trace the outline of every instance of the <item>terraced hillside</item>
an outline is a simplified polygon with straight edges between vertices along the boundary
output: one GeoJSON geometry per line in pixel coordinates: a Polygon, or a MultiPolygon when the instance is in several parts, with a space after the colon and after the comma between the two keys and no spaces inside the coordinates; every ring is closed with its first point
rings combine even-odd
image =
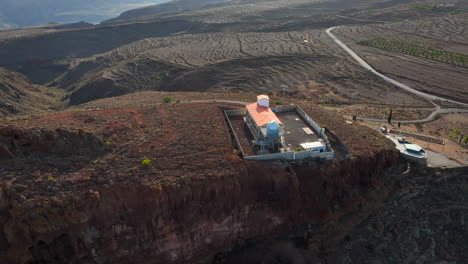
{"type": "Polygon", "coordinates": [[[468,12],[463,14],[451,15],[442,18],[418,20],[411,23],[394,23],[382,25],[373,25],[349,27],[345,27],[335,30],[336,34],[341,38],[354,50],[378,70],[419,90],[429,93],[468,102],[468,95],[466,85],[468,81],[468,68],[450,62],[450,58],[445,63],[436,57],[434,59],[406,54],[399,52],[359,44],[360,41],[371,41],[375,39],[406,43],[410,45],[423,47],[430,49],[450,52],[461,56],[468,55],[468,33],[466,29],[468,25],[468,12]]]}
{"type": "MultiPolygon", "coordinates": [[[[0,48],[1,63],[10,68],[22,72],[35,82],[66,90],[71,104],[78,104],[101,98],[120,95],[137,91],[250,91],[274,94],[283,93],[289,96],[306,97],[313,101],[327,104],[372,103],[391,105],[425,107],[429,106],[426,102],[382,81],[356,64],[323,31],[330,26],[349,24],[369,25],[361,28],[386,28],[389,33],[405,19],[416,25],[424,22],[451,19],[455,21],[454,27],[462,26],[464,14],[458,14],[463,18],[441,12],[429,12],[408,5],[412,0],[392,1],[380,0],[370,1],[366,0],[313,2],[276,0],[272,1],[247,1],[212,4],[203,8],[185,11],[156,12],[151,15],[134,15],[128,20],[110,21],[103,25],[70,30],[34,29],[29,36],[27,31],[5,33],[0,48]],[[432,17],[422,21],[422,17],[432,17]]],[[[443,85],[440,80],[431,82],[432,88],[422,87],[418,88],[454,97],[465,96],[463,89],[460,85],[465,79],[463,70],[454,69],[451,73],[440,71],[451,76],[453,94],[448,90],[439,92],[443,85]]],[[[385,67],[393,67],[408,74],[414,65],[394,67],[392,62],[385,67]]],[[[369,39],[373,30],[362,34],[363,39],[369,39]]],[[[433,62],[429,62],[423,72],[429,72],[433,62]]],[[[458,41],[460,50],[464,44],[458,41]]],[[[343,31],[359,28],[355,26],[343,31]]]]}
{"type": "Polygon", "coordinates": [[[76,60],[72,69],[53,84],[72,92],[70,99],[72,104],[78,104],[95,99],[143,90],[182,91],[253,91],[267,93],[282,93],[282,85],[288,85],[287,91],[288,95],[309,96],[317,94],[330,94],[330,100],[344,100],[357,90],[366,91],[360,100],[374,101],[380,98],[399,98],[403,104],[415,104],[415,99],[382,82],[363,70],[354,66],[346,57],[338,58],[334,55],[334,50],[328,47],[324,36],[318,30],[313,32],[299,31],[289,32],[188,34],[169,37],[147,39],[86,59],[76,60]],[[305,34],[309,36],[310,42],[304,43],[305,34]],[[386,96],[381,96],[381,90],[387,91],[386,96]]]}

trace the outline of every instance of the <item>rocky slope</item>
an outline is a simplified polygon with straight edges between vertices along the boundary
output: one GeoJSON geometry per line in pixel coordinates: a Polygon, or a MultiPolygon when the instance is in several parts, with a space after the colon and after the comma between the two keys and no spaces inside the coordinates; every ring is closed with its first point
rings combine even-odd
{"type": "Polygon", "coordinates": [[[218,254],[216,263],[294,263],[400,263],[464,263],[468,260],[467,247],[468,232],[466,228],[467,206],[467,182],[468,168],[448,169],[435,169],[412,167],[409,172],[389,178],[387,184],[379,192],[391,191],[388,197],[382,201],[382,195],[369,196],[359,209],[330,225],[311,225],[289,234],[289,238],[285,236],[272,240],[257,240],[239,247],[226,255],[218,254]]]}
{"type": "Polygon", "coordinates": [[[42,86],[33,84],[28,78],[18,73],[10,71],[0,67],[0,118],[10,115],[32,113],[39,111],[43,111],[59,105],[60,96],[62,93],[42,86]]]}
{"type": "Polygon", "coordinates": [[[464,263],[468,261],[468,233],[466,221],[468,214],[468,168],[437,170],[427,169],[416,170],[406,178],[400,181],[400,188],[388,200],[383,207],[367,218],[354,229],[342,242],[336,250],[329,252],[331,263],[352,263],[375,262],[400,263],[408,262],[421,263],[464,263]]]}
{"type": "MultiPolygon", "coordinates": [[[[63,113],[36,118],[14,121],[0,128],[3,147],[16,159],[1,159],[0,205],[1,209],[0,262],[17,263],[176,263],[192,262],[208,257],[219,251],[242,244],[247,239],[291,231],[293,226],[308,223],[324,223],[339,216],[337,208],[347,212],[359,205],[364,193],[378,186],[384,179],[405,169],[392,146],[372,131],[356,125],[351,126],[335,118],[326,124],[348,143],[353,159],[333,163],[310,162],[302,164],[289,164],[281,162],[245,162],[233,153],[229,134],[221,110],[232,105],[184,104],[176,106],[162,106],[63,113]],[[56,149],[61,146],[71,150],[56,156],[56,149]],[[140,165],[143,158],[152,160],[149,166],[140,165]]],[[[318,108],[308,108],[309,115],[325,120],[333,115],[318,108]]]]}

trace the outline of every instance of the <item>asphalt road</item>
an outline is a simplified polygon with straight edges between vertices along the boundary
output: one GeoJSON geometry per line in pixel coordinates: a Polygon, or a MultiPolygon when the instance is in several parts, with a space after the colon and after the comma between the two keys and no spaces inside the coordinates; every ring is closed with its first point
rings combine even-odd
{"type": "MultiPolygon", "coordinates": [[[[345,44],[334,35],[331,31],[342,26],[337,27],[331,27],[326,30],[326,34],[331,38],[350,55],[362,66],[372,73],[378,76],[383,79],[387,82],[392,84],[406,91],[423,98],[432,101],[443,101],[458,104],[463,106],[468,107],[468,104],[449,99],[425,93],[412,88],[406,85],[388,77],[378,72],[373,68],[364,60],[357,54],[345,44]]],[[[441,111],[446,109],[440,109],[435,111],[435,115],[442,113],[441,111]]]]}

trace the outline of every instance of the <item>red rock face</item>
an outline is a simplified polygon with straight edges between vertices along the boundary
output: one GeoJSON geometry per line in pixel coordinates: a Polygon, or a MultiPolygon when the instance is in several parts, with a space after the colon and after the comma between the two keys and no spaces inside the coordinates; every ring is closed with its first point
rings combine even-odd
{"type": "Polygon", "coordinates": [[[0,263],[184,263],[208,256],[241,243],[247,239],[287,232],[296,224],[325,222],[333,218],[333,206],[338,205],[345,210],[356,208],[362,198],[362,194],[380,183],[384,173],[398,168],[401,163],[396,152],[387,150],[375,153],[371,158],[355,158],[351,160],[315,166],[292,166],[277,162],[260,163],[252,162],[238,162],[237,170],[218,178],[185,180],[176,185],[151,187],[132,183],[102,186],[78,194],[64,195],[60,198],[49,198],[30,200],[20,204],[11,199],[14,191],[4,184],[0,193],[1,222],[3,230],[0,234],[0,263]]]}
{"type": "Polygon", "coordinates": [[[313,162],[292,165],[284,162],[246,162],[233,153],[229,131],[222,112],[223,106],[212,104],[182,104],[137,108],[68,112],[11,122],[0,127],[0,247],[0,263],[190,263],[244,243],[246,239],[272,236],[292,230],[295,225],[309,223],[327,223],[342,213],[358,207],[365,193],[381,184],[386,175],[401,166],[398,152],[377,133],[358,126],[350,126],[332,115],[318,109],[308,109],[308,114],[339,134],[354,158],[329,163],[313,162]],[[150,166],[141,165],[142,160],[147,158],[152,161],[150,166]]]}

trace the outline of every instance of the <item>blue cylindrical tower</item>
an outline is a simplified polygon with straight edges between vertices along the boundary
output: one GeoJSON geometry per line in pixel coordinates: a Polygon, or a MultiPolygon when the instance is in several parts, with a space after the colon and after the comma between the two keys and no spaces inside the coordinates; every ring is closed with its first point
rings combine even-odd
{"type": "Polygon", "coordinates": [[[280,129],[280,125],[275,121],[270,121],[267,125],[267,136],[275,136],[279,135],[280,129]]]}

